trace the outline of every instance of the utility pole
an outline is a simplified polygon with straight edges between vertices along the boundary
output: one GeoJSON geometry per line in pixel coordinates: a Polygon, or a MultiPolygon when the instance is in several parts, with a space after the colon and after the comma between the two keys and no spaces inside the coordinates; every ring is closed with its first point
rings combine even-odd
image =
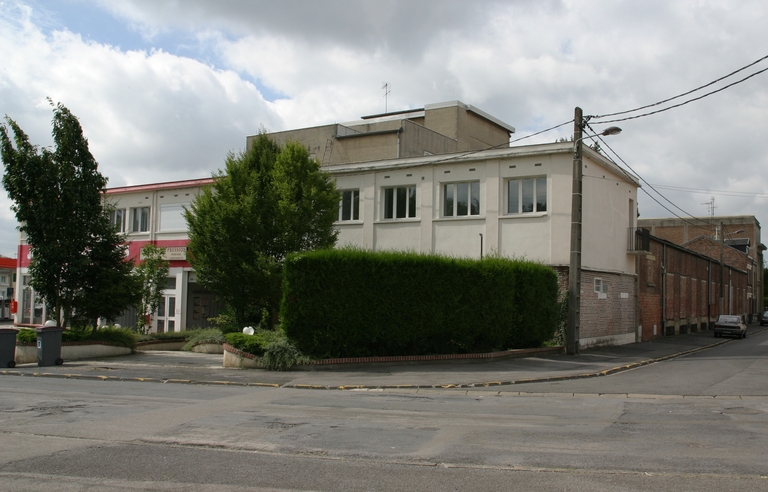
{"type": "Polygon", "coordinates": [[[583,179],[582,162],[582,140],[583,114],[581,108],[576,107],[574,117],[574,132],[573,137],[574,143],[571,221],[571,245],[569,271],[569,289],[568,316],[566,334],[566,354],[574,355],[579,354],[581,281],[581,258],[582,244],[581,240],[582,226],[582,183],[583,179]]]}
{"type": "Polygon", "coordinates": [[[720,241],[720,290],[719,303],[718,316],[724,314],[730,314],[723,312],[724,308],[724,244],[724,223],[722,220],[720,223],[719,237],[720,241]]]}

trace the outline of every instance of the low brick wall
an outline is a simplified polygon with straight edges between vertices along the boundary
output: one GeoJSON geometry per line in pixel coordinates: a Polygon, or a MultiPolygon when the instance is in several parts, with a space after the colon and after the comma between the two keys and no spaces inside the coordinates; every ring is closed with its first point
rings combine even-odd
{"type": "Polygon", "coordinates": [[[224,342],[223,347],[223,366],[233,368],[259,368],[263,369],[259,357],[239,350],[224,342]]]}

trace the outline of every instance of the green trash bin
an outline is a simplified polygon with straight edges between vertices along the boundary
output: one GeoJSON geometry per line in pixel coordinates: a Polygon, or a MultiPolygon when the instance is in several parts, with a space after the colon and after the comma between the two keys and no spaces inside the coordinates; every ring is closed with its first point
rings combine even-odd
{"type": "Polygon", "coordinates": [[[36,329],[37,335],[37,360],[39,366],[50,366],[63,364],[63,360],[61,357],[61,348],[63,328],[55,326],[45,326],[36,329]]]}
{"type": "Polygon", "coordinates": [[[11,368],[15,367],[15,359],[16,337],[18,330],[11,328],[0,328],[0,368],[11,368]]]}

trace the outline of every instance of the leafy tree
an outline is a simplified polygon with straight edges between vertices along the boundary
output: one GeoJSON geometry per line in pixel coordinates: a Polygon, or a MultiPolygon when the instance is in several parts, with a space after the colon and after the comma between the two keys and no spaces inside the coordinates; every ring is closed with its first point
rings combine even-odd
{"type": "Polygon", "coordinates": [[[78,120],[64,105],[58,104],[53,109],[52,132],[55,147],[42,149],[33,145],[15,121],[6,116],[6,125],[0,123],[0,147],[5,168],[2,182],[14,203],[12,207],[33,253],[29,269],[32,279],[30,283],[52,309],[52,319],[66,327],[75,312],[75,322],[93,322],[100,317],[112,319],[130,304],[134,285],[125,262],[123,239],[110,224],[107,207],[101,199],[108,180],[98,172],[98,164],[90,152],[78,120]],[[14,139],[9,138],[8,127],[13,131],[14,139]]]}
{"type": "Polygon", "coordinates": [[[321,170],[318,162],[310,158],[306,149],[298,143],[290,142],[282,149],[262,132],[247,152],[227,155],[225,169],[214,174],[214,184],[198,196],[185,213],[189,229],[189,259],[201,283],[220,297],[231,310],[239,326],[261,321],[265,309],[272,325],[279,309],[282,267],[287,253],[331,247],[335,244],[337,233],[332,226],[337,216],[339,196],[332,178],[321,170]]]}
{"type": "Polygon", "coordinates": [[[157,310],[163,299],[162,293],[169,270],[169,262],[163,258],[165,250],[152,244],[146,244],[141,251],[140,262],[134,272],[134,278],[138,281],[140,294],[136,307],[139,318],[137,322],[137,329],[143,333],[148,333],[148,325],[147,321],[157,310]]]}

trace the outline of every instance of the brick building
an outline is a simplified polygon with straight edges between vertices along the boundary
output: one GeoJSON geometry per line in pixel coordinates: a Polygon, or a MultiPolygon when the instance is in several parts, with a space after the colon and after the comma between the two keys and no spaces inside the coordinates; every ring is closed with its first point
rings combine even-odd
{"type": "Polygon", "coordinates": [[[738,269],[745,271],[747,276],[745,307],[736,314],[745,314],[751,321],[764,310],[763,301],[763,253],[767,247],[761,243],[761,229],[760,224],[755,217],[751,216],[725,216],[684,219],[675,218],[655,219],[637,219],[637,227],[648,229],[652,236],[697,252],[716,261],[720,261],[721,241],[725,263],[738,269]]]}
{"type": "Polygon", "coordinates": [[[710,329],[720,314],[743,314],[749,317],[752,300],[748,294],[753,287],[750,283],[750,273],[751,259],[745,254],[727,245],[723,245],[724,262],[722,266],[719,259],[721,243],[707,236],[701,236],[686,243],[687,247],[650,235],[644,254],[638,256],[638,338],[643,341],[664,336],[687,333],[710,329]]]}

